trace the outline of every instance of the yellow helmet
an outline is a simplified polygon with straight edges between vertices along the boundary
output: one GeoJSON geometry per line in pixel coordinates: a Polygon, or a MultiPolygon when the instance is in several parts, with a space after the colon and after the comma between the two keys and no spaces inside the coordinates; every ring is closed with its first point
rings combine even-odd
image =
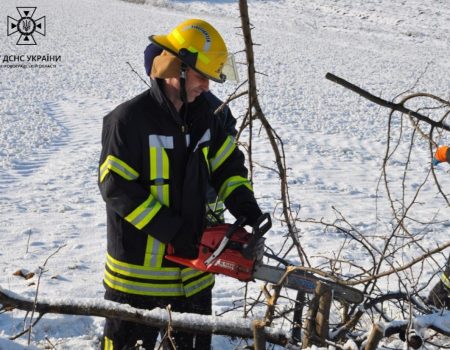
{"type": "Polygon", "coordinates": [[[167,35],[153,35],[148,38],[154,43],[177,56],[187,65],[213,81],[220,82],[224,82],[226,78],[222,71],[229,58],[227,48],[225,43],[221,36],[214,27],[205,21],[198,19],[190,19],[180,24],[176,27],[167,35]]]}

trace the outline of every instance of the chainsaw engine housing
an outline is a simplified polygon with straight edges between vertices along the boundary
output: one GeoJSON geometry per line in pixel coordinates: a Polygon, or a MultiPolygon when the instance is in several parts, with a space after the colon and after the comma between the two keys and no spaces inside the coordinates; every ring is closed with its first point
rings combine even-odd
{"type": "Polygon", "coordinates": [[[206,272],[222,274],[235,278],[242,281],[248,281],[252,280],[252,275],[255,262],[254,258],[246,258],[242,253],[243,247],[250,241],[252,234],[248,233],[243,227],[237,227],[232,234],[224,250],[214,259],[208,264],[204,263],[214,252],[219,246],[226,234],[231,228],[231,224],[224,224],[208,228],[203,233],[199,247],[199,253],[197,258],[192,260],[174,256],[175,255],[166,255],[166,258],[171,261],[206,272]]]}

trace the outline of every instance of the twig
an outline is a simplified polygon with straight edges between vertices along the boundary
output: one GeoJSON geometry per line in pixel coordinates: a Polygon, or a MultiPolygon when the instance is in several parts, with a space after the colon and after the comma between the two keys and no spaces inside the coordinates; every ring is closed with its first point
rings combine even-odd
{"type": "Polygon", "coordinates": [[[33,323],[32,326],[30,326],[18,334],[14,335],[16,336],[9,337],[9,340],[14,340],[19,338],[23,335],[27,333],[28,333],[30,328],[35,326],[39,321],[45,314],[46,313],[40,313],[36,319],[33,323]]]}
{"type": "Polygon", "coordinates": [[[168,322],[165,333],[161,340],[160,345],[157,350],[164,349],[165,349],[165,344],[169,343],[172,348],[172,349],[176,350],[177,348],[175,343],[174,342],[172,335],[173,328],[172,325],[171,304],[167,305],[166,310],[168,314],[168,322]]]}
{"type": "Polygon", "coordinates": [[[39,267],[39,273],[35,294],[34,303],[31,314],[30,320],[30,324],[28,338],[28,345],[30,345],[31,341],[31,336],[33,325],[32,323],[34,315],[36,308],[39,290],[40,282],[43,272],[44,274],[44,269],[46,265],[50,258],[51,258],[59,252],[62,248],[66,246],[65,244],[56,249],[56,251],[54,252],[46,258],[43,265],[39,267]]]}
{"type": "Polygon", "coordinates": [[[146,84],[149,88],[151,87],[146,80],[143,79],[139,73],[135,70],[131,64],[127,61],[126,64],[128,64],[132,71],[133,72],[138,76],[140,80],[144,82],[144,84],[146,84]]]}
{"type": "Polygon", "coordinates": [[[52,349],[56,350],[56,349],[55,345],[51,342],[49,338],[46,336],[45,339],[49,344],[51,348],[52,349]]]}

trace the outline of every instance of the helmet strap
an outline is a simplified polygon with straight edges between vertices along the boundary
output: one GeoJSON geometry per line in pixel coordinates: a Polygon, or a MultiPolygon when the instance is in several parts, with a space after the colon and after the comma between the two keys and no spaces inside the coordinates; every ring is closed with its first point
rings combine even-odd
{"type": "Polygon", "coordinates": [[[187,131],[187,126],[186,126],[188,110],[188,103],[186,87],[186,79],[187,65],[183,62],[182,61],[180,68],[180,98],[184,105],[184,113],[182,117],[182,120],[184,124],[182,128],[183,132],[187,131]]]}
{"type": "Polygon", "coordinates": [[[186,77],[187,65],[183,62],[182,61],[180,68],[180,97],[182,102],[187,105],[187,101],[186,82],[186,77]]]}

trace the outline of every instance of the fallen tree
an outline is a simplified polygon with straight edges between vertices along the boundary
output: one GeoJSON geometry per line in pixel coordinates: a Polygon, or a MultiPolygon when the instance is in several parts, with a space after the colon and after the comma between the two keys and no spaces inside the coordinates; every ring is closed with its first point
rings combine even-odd
{"type": "MultiPolygon", "coordinates": [[[[25,298],[13,292],[0,287],[0,303],[2,306],[2,310],[8,310],[17,309],[30,312],[34,311],[40,314],[37,320],[47,313],[58,314],[92,316],[112,318],[135,322],[151,326],[165,329],[169,327],[186,332],[190,332],[231,336],[245,338],[253,338],[253,329],[252,320],[248,319],[232,319],[224,317],[210,316],[195,314],[183,314],[162,309],[145,310],[134,308],[130,306],[102,299],[82,299],[70,301],[66,299],[57,300],[53,298],[50,300],[43,298],[36,302],[34,299],[25,298]]],[[[265,339],[273,344],[286,345],[288,337],[283,331],[265,327],[264,332],[265,339]]]]}

